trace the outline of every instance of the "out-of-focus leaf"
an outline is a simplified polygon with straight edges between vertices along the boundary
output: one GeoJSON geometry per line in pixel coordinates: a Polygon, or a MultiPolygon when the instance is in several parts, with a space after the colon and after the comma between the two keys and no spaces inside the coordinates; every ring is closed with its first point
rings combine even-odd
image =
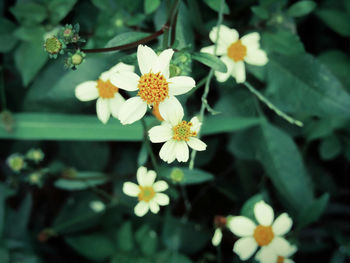
{"type": "Polygon", "coordinates": [[[348,121],[349,122],[347,118],[324,118],[322,119],[308,122],[305,126],[305,135],[308,141],[311,141],[329,136],[333,133],[333,131],[341,128],[347,125],[348,121]]]}
{"type": "Polygon", "coordinates": [[[75,236],[70,236],[65,238],[66,243],[69,245],[80,254],[86,258],[91,260],[100,261],[105,260],[111,257],[115,252],[115,248],[112,241],[105,235],[101,233],[94,233],[90,234],[75,236]]]}
{"type": "Polygon", "coordinates": [[[127,125],[123,126],[118,120],[111,119],[106,126],[98,120],[96,116],[93,116],[49,114],[21,113],[14,116],[16,124],[12,133],[9,133],[4,129],[3,124],[0,124],[0,138],[9,138],[39,140],[88,140],[103,141],[110,140],[133,141],[140,141],[143,137],[143,131],[141,123],[138,122],[131,125],[127,125]]]}
{"type": "Polygon", "coordinates": [[[179,263],[177,262],[186,263],[192,263],[192,262],[186,255],[175,252],[170,251],[166,250],[168,251],[163,251],[157,254],[156,259],[158,260],[155,262],[160,263],[179,263]]]}
{"type": "Polygon", "coordinates": [[[175,44],[174,46],[178,49],[186,48],[186,47],[190,46],[194,46],[194,38],[193,25],[192,27],[190,16],[193,14],[190,14],[188,9],[186,5],[182,2],[180,2],[177,20],[176,33],[176,39],[175,44]]]}
{"type": "Polygon", "coordinates": [[[49,0],[47,5],[49,12],[50,10],[50,14],[49,18],[52,24],[56,24],[64,18],[72,9],[75,4],[76,4],[77,0],[49,0]]]}
{"type": "Polygon", "coordinates": [[[252,12],[258,17],[261,19],[267,19],[269,15],[269,13],[267,9],[261,6],[255,6],[251,7],[252,12]]]}
{"type": "Polygon", "coordinates": [[[147,225],[143,225],[136,231],[135,236],[135,238],[143,254],[149,256],[155,254],[155,253],[157,249],[158,239],[157,233],[153,230],[147,225]]]}
{"type": "Polygon", "coordinates": [[[331,257],[330,263],[345,263],[346,261],[346,255],[342,249],[338,249],[340,250],[336,250],[331,257]]]}
{"type": "Polygon", "coordinates": [[[36,26],[26,26],[17,28],[14,32],[14,35],[19,39],[25,41],[35,41],[38,39],[43,39],[44,33],[45,35],[45,31],[44,27],[35,25],[36,26]]]}
{"type": "Polygon", "coordinates": [[[340,154],[341,150],[341,143],[338,138],[334,135],[332,135],[326,138],[321,141],[319,149],[320,155],[323,160],[329,160],[334,158],[340,154]]]}
{"type": "Polygon", "coordinates": [[[59,179],[55,181],[54,185],[58,188],[70,191],[82,190],[95,186],[105,183],[107,179],[105,175],[101,173],[97,172],[91,172],[81,171],[76,173],[74,178],[72,179],[59,179]],[[96,179],[96,177],[101,177],[101,179],[96,179]]]}
{"type": "Polygon", "coordinates": [[[9,251],[5,246],[4,248],[3,244],[0,244],[1,248],[0,246],[0,262],[3,263],[10,263],[10,255],[9,251]]]}
{"type": "Polygon", "coordinates": [[[290,56],[270,55],[270,60],[268,64],[268,76],[269,84],[267,92],[270,96],[273,103],[274,103],[284,111],[288,112],[299,113],[321,116],[325,116],[342,117],[349,116],[350,112],[350,95],[346,92],[341,84],[333,74],[323,65],[310,55],[304,54],[290,56]]]}
{"type": "Polygon", "coordinates": [[[196,60],[205,65],[206,65],[216,71],[223,72],[227,72],[227,68],[225,64],[216,56],[206,53],[202,53],[196,52],[192,54],[192,58],[195,60],[196,60]]]}
{"type": "Polygon", "coordinates": [[[146,142],[143,142],[138,157],[137,162],[138,166],[143,166],[147,161],[149,156],[148,153],[146,142]]]}
{"type": "Polygon", "coordinates": [[[310,204],[304,207],[299,214],[298,218],[297,219],[298,227],[299,229],[304,227],[318,220],[322,214],[323,214],[328,204],[329,198],[330,197],[328,193],[325,193],[319,198],[315,200],[310,204]]]}
{"type": "Polygon", "coordinates": [[[161,0],[145,0],[144,3],[144,9],[146,14],[149,14],[155,11],[159,6],[161,2],[159,1],[161,0]]]}
{"type": "Polygon", "coordinates": [[[281,29],[274,31],[266,31],[262,33],[262,40],[263,46],[268,53],[277,53],[287,55],[292,55],[297,54],[304,53],[305,51],[303,44],[298,36],[290,31],[281,29]]]}
{"type": "MultiPolygon", "coordinates": [[[[220,10],[221,2],[223,1],[219,0],[204,0],[205,3],[213,10],[217,12],[221,11],[220,10]]],[[[227,2],[223,2],[224,6],[223,13],[225,14],[229,14],[230,12],[230,10],[227,4],[225,3],[227,2]]]]}
{"type": "Polygon", "coordinates": [[[16,27],[13,23],[5,18],[1,17],[0,20],[0,40],[1,38],[0,45],[0,52],[7,52],[11,50],[15,45],[17,41],[17,40],[12,34],[16,27]]]}
{"type": "Polygon", "coordinates": [[[323,9],[319,9],[316,11],[316,15],[329,27],[334,31],[341,35],[345,37],[349,37],[350,35],[350,21],[349,16],[345,11],[336,9],[327,8],[323,9]]]}
{"type": "Polygon", "coordinates": [[[254,214],[254,207],[256,203],[262,200],[264,200],[264,196],[261,194],[256,194],[247,200],[244,204],[241,209],[240,214],[249,218],[253,220],[256,220],[254,214]]]}
{"type": "Polygon", "coordinates": [[[39,3],[22,1],[17,3],[14,7],[10,8],[11,11],[17,19],[17,20],[23,24],[34,24],[41,23],[47,17],[47,13],[45,7],[39,3]]]}
{"type": "Polygon", "coordinates": [[[35,41],[31,42],[24,42],[16,49],[15,56],[15,62],[16,66],[20,72],[24,86],[27,86],[34,78],[47,61],[48,57],[44,50],[43,45],[43,40],[40,38],[35,41]]]}
{"type": "Polygon", "coordinates": [[[198,184],[213,180],[214,179],[213,175],[207,172],[197,169],[193,169],[191,170],[187,168],[177,167],[172,168],[166,167],[162,167],[160,170],[161,176],[162,176],[169,179],[169,180],[173,180],[178,183],[183,185],[198,184]]]}
{"type": "Polygon", "coordinates": [[[116,239],[117,242],[116,242],[119,249],[125,252],[129,252],[133,250],[134,246],[133,230],[132,227],[131,221],[127,221],[119,228],[116,239]]]}
{"type": "Polygon", "coordinates": [[[105,47],[110,47],[122,45],[130,43],[141,39],[146,37],[150,35],[150,34],[142,32],[127,32],[119,34],[110,40],[108,42],[105,47]]]}
{"type": "Polygon", "coordinates": [[[312,12],[316,7],[316,3],[313,1],[299,1],[290,6],[287,11],[288,15],[295,17],[305,16],[306,15],[312,12]]]}
{"type": "Polygon", "coordinates": [[[3,234],[5,223],[5,209],[6,205],[5,202],[7,198],[8,197],[13,194],[14,194],[5,184],[1,183],[0,183],[0,241],[1,239],[3,234]]]}

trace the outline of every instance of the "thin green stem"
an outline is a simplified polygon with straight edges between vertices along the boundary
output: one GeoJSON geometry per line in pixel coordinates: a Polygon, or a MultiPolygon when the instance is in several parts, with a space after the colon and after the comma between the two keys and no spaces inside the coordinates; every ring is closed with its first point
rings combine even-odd
{"type": "Polygon", "coordinates": [[[146,123],[144,119],[141,120],[143,126],[144,134],[144,139],[146,147],[148,151],[149,155],[151,159],[152,164],[155,171],[158,172],[158,167],[156,159],[151,146],[150,142],[148,138],[148,131],[146,123]]]}
{"type": "Polygon", "coordinates": [[[261,101],[268,107],[276,113],[276,114],[284,119],[290,123],[298,126],[302,128],[303,124],[301,121],[295,119],[281,111],[280,109],[271,102],[257,90],[249,83],[248,82],[244,82],[244,84],[248,89],[251,93],[252,93],[261,101]]]}
{"type": "MultiPolygon", "coordinates": [[[[214,114],[216,112],[212,110],[207,101],[207,97],[209,93],[211,80],[214,74],[214,70],[212,69],[211,69],[205,83],[205,86],[203,94],[201,100],[202,102],[199,115],[199,118],[202,123],[204,122],[204,114],[206,109],[210,112],[214,114]]],[[[220,24],[221,26],[223,20],[223,16],[224,4],[225,0],[221,0],[220,6],[220,10],[218,16],[217,26],[218,30],[217,31],[215,44],[214,49],[214,54],[216,54],[217,48],[217,43],[219,38],[220,24]]],[[[191,157],[189,165],[189,169],[193,169],[194,168],[194,164],[197,151],[193,150],[191,154],[191,157]]],[[[199,138],[200,134],[198,134],[199,138]]]]}

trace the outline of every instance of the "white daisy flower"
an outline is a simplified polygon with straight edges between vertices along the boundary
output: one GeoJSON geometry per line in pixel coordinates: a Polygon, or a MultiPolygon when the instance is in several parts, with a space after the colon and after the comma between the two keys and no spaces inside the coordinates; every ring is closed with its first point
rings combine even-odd
{"type": "Polygon", "coordinates": [[[109,119],[111,114],[113,117],[118,118],[119,111],[121,106],[124,102],[124,98],[120,95],[118,91],[118,87],[111,83],[110,78],[119,71],[123,71],[134,72],[134,66],[125,64],[120,62],[109,70],[102,73],[97,81],[87,81],[80,84],[76,87],[75,92],[75,96],[81,101],[89,101],[97,99],[96,105],[96,109],[97,115],[99,119],[102,123],[106,124],[109,119]]]}
{"type": "Polygon", "coordinates": [[[176,158],[178,162],[187,162],[189,157],[189,150],[188,146],[197,151],[204,151],[207,146],[206,144],[196,137],[200,129],[201,124],[196,116],[194,117],[188,122],[182,120],[184,115],[183,108],[177,99],[174,97],[169,99],[174,108],[165,107],[162,116],[165,121],[160,125],[154,127],[149,130],[149,137],[152,143],[160,143],[165,142],[159,153],[160,158],[166,162],[171,164],[176,158]]]}
{"type": "Polygon", "coordinates": [[[233,233],[241,238],[235,242],[233,250],[239,256],[241,260],[247,260],[252,256],[259,246],[263,248],[268,248],[274,251],[289,251],[290,245],[287,240],[282,237],[284,235],[289,232],[292,226],[292,220],[286,212],[282,214],[274,220],[274,212],[272,208],[263,201],[258,201],[254,207],[254,214],[258,224],[257,226],[250,218],[242,216],[234,216],[228,223],[228,227],[233,233]]]}
{"type": "Polygon", "coordinates": [[[260,49],[260,35],[256,32],[247,34],[239,39],[239,34],[235,29],[231,29],[224,25],[221,25],[219,32],[218,41],[216,42],[218,27],[214,27],[211,31],[209,35],[210,40],[217,45],[216,54],[214,54],[215,45],[202,48],[200,52],[209,53],[213,55],[218,55],[227,68],[226,74],[215,70],[215,76],[219,82],[225,82],[231,75],[235,78],[237,83],[241,83],[245,81],[246,77],[245,67],[244,62],[258,66],[262,66],[268,63],[266,52],[260,49]]]}
{"type": "Polygon", "coordinates": [[[294,245],[290,245],[288,248],[284,249],[279,249],[276,251],[271,248],[267,247],[262,249],[256,254],[255,258],[256,260],[261,262],[262,263],[294,263],[293,259],[288,259],[297,251],[297,247],[294,245]]]}
{"type": "Polygon", "coordinates": [[[139,185],[131,182],[125,182],[123,186],[123,192],[127,195],[138,198],[139,202],[134,209],[135,214],[140,217],[144,216],[149,210],[154,214],[158,213],[160,209],[159,206],[165,206],[169,204],[169,197],[162,192],[168,189],[168,184],[162,180],[155,182],[156,175],[155,171],[151,170],[147,171],[146,167],[140,167],[137,171],[137,180],[139,185]]]}
{"type": "Polygon", "coordinates": [[[128,91],[138,91],[137,95],[127,100],[122,106],[119,113],[119,118],[122,124],[130,124],[142,118],[145,114],[147,110],[147,106],[159,105],[160,114],[163,116],[164,108],[170,108],[174,105],[172,103],[178,100],[173,96],[183,94],[195,87],[195,82],[193,78],[186,76],[178,76],[169,78],[169,64],[174,52],[172,49],[165,50],[158,56],[152,49],[147,46],[139,45],[137,52],[137,57],[141,75],[140,77],[136,73],[130,72],[121,72],[112,77],[111,81],[115,86],[128,91]]]}
{"type": "Polygon", "coordinates": [[[215,230],[214,234],[212,238],[212,245],[215,246],[219,246],[222,240],[223,234],[222,230],[226,227],[228,219],[229,221],[230,219],[231,218],[227,218],[223,216],[215,216],[214,220],[215,230]]]}

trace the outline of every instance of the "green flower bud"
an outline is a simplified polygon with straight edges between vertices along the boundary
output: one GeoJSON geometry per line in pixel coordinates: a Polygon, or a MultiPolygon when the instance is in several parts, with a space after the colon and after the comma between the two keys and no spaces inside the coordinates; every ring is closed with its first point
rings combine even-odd
{"type": "Polygon", "coordinates": [[[31,149],[27,152],[26,157],[26,158],[37,163],[43,160],[44,158],[44,154],[41,149],[31,149]]]}
{"type": "Polygon", "coordinates": [[[58,54],[62,50],[63,46],[62,42],[56,37],[54,36],[47,39],[46,40],[44,45],[46,52],[47,52],[51,55],[58,54]]]}
{"type": "Polygon", "coordinates": [[[24,159],[22,155],[18,154],[13,154],[7,158],[7,163],[11,170],[17,173],[18,173],[26,167],[26,164],[24,159]]]}
{"type": "Polygon", "coordinates": [[[182,181],[184,177],[184,174],[182,170],[178,168],[174,168],[171,173],[170,176],[170,177],[174,183],[177,183],[182,181]]]}

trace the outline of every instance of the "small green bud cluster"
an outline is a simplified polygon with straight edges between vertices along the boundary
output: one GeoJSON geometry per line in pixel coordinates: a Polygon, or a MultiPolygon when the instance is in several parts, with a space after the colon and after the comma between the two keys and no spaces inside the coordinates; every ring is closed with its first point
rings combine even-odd
{"type": "Polygon", "coordinates": [[[181,52],[176,52],[174,55],[174,57],[170,65],[170,76],[172,77],[174,76],[185,75],[189,76],[191,74],[192,68],[191,70],[192,62],[191,56],[188,52],[184,51],[179,51],[181,52]]]}
{"type": "Polygon", "coordinates": [[[73,70],[77,69],[78,66],[84,61],[86,54],[79,50],[78,50],[74,53],[68,53],[68,56],[64,64],[65,68],[72,68],[73,70]]]}

